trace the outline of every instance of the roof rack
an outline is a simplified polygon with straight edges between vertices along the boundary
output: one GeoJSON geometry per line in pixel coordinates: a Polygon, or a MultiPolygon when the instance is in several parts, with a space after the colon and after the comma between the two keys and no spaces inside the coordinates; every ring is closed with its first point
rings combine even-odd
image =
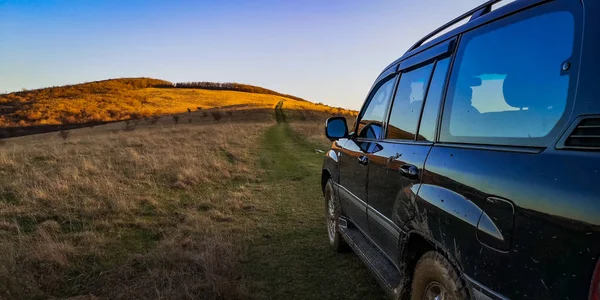
{"type": "Polygon", "coordinates": [[[493,4],[495,4],[503,0],[490,0],[474,8],[460,16],[456,18],[442,26],[422,38],[410,48],[407,52],[409,52],[421,46],[423,43],[444,30],[461,21],[465,19],[470,16],[471,18],[469,22],[490,12],[493,4]]]}

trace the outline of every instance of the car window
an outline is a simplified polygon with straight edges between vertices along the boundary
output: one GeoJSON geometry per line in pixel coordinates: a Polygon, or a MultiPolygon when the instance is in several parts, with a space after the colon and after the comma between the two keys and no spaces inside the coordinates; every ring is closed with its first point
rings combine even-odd
{"type": "Polygon", "coordinates": [[[434,141],[441,101],[443,97],[445,82],[446,84],[447,73],[449,66],[450,58],[445,58],[436,63],[435,68],[429,87],[421,118],[417,140],[434,141]]]}
{"type": "Polygon", "coordinates": [[[377,139],[381,138],[383,125],[383,121],[385,117],[393,89],[394,82],[395,77],[389,79],[378,87],[377,89],[372,95],[364,111],[358,124],[358,136],[362,138],[377,139]]]}
{"type": "Polygon", "coordinates": [[[565,64],[572,64],[575,26],[573,16],[568,12],[551,12],[515,22],[506,17],[504,25],[493,24],[464,35],[459,48],[444,110],[440,141],[453,142],[531,146],[544,146],[543,139],[554,129],[566,110],[569,86],[571,74],[565,64]]]}
{"type": "Polygon", "coordinates": [[[428,87],[431,74],[433,67],[432,63],[422,67],[402,74],[400,80],[393,103],[386,135],[386,139],[410,140],[414,140],[423,104],[426,91],[428,87]]]}

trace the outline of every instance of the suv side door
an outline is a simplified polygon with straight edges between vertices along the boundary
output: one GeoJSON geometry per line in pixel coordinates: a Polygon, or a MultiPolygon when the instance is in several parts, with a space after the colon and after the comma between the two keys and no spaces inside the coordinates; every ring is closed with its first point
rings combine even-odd
{"type": "Polygon", "coordinates": [[[367,198],[367,178],[369,161],[367,155],[378,151],[376,142],[383,135],[383,124],[396,80],[395,73],[383,74],[376,82],[365,103],[355,125],[355,131],[344,144],[339,153],[339,163],[340,185],[338,192],[343,215],[365,233],[368,229],[366,218],[367,198]]]}
{"type": "Polygon", "coordinates": [[[432,136],[436,128],[442,88],[445,83],[450,58],[449,54],[454,45],[453,41],[435,47],[401,65],[402,72],[391,107],[384,139],[378,143],[380,151],[369,154],[370,163],[368,179],[368,206],[367,215],[372,239],[393,263],[398,264],[399,242],[406,231],[403,227],[406,222],[415,217],[415,198],[417,194],[426,158],[433,144],[432,136]],[[422,112],[427,124],[420,129],[425,134],[417,134],[422,112]]]}

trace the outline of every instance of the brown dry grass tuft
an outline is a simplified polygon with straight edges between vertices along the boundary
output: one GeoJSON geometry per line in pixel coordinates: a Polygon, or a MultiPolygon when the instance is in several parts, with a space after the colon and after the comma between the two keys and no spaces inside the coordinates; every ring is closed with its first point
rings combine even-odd
{"type": "Polygon", "coordinates": [[[235,212],[254,206],[247,198],[246,185],[258,181],[261,173],[253,168],[259,141],[269,122],[255,123],[244,122],[207,125],[175,125],[159,124],[137,127],[135,131],[104,131],[92,134],[103,126],[87,130],[85,135],[74,130],[68,141],[59,140],[54,134],[10,140],[0,148],[0,299],[71,297],[121,299],[159,298],[164,299],[239,299],[248,296],[238,265],[243,250],[235,239],[251,228],[247,219],[234,217],[235,212]]]}
{"type": "Polygon", "coordinates": [[[225,298],[232,299],[245,298],[247,294],[246,287],[240,277],[239,262],[240,249],[231,238],[215,231],[213,222],[205,217],[189,215],[177,228],[172,235],[165,238],[151,251],[145,254],[134,254],[121,266],[115,269],[112,274],[104,279],[98,287],[98,294],[104,293],[109,299],[147,299],[151,298],[168,299],[220,299],[225,298]],[[107,287],[111,287],[110,291],[106,291],[107,287]]]}
{"type": "Polygon", "coordinates": [[[330,141],[325,137],[324,133],[325,121],[320,124],[316,124],[313,122],[294,122],[288,123],[293,130],[293,131],[301,135],[305,138],[314,143],[318,145],[325,146],[330,144],[330,141]]]}

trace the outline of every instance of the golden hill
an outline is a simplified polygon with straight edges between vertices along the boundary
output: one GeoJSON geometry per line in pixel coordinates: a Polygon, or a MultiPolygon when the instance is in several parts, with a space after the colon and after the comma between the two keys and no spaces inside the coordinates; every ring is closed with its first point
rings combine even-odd
{"type": "Polygon", "coordinates": [[[43,125],[76,124],[136,119],[155,115],[170,114],[215,108],[256,109],[272,108],[283,100],[285,109],[311,110],[332,114],[355,115],[356,112],[313,103],[293,96],[281,94],[267,89],[242,84],[192,83],[173,84],[162,80],[147,78],[121,78],[67,86],[46,88],[0,95],[0,127],[43,125]],[[196,89],[197,85],[208,89],[196,89]]]}

